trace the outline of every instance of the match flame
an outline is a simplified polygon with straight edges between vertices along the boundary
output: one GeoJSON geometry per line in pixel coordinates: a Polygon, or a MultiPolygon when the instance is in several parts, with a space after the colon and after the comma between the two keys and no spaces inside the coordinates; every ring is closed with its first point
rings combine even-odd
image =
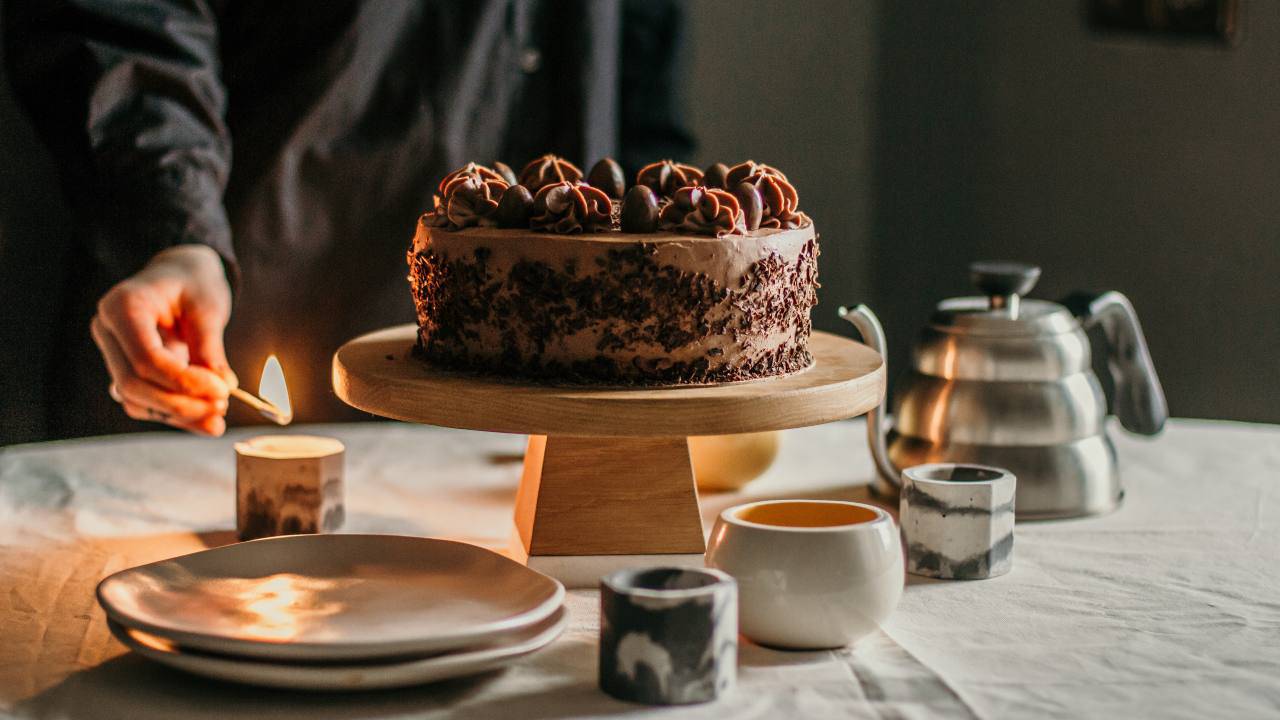
{"type": "MultiPolygon", "coordinates": [[[[272,354],[268,358],[264,366],[260,380],[258,396],[279,408],[285,418],[292,419],[292,411],[290,399],[281,364],[276,356],[272,354]]],[[[287,424],[287,419],[280,424],[287,424]]]]}

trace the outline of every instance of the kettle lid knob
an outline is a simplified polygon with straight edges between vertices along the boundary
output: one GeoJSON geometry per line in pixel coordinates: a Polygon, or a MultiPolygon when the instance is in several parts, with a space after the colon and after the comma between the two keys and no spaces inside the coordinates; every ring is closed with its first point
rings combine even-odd
{"type": "Polygon", "coordinates": [[[983,293],[990,297],[1024,296],[1032,290],[1041,275],[1041,268],[1031,264],[1009,261],[980,261],[969,264],[971,280],[983,293]]]}
{"type": "Polygon", "coordinates": [[[1005,311],[1010,318],[1018,319],[1020,312],[1020,298],[1030,292],[1040,277],[1041,270],[1038,266],[1012,261],[978,261],[969,265],[971,280],[988,296],[990,309],[994,311],[1005,311]]]}

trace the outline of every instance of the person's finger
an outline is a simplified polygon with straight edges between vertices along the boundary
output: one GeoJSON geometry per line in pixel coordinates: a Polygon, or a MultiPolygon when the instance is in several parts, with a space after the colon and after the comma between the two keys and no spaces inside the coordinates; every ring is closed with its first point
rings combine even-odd
{"type": "Polygon", "coordinates": [[[167,347],[157,324],[165,319],[135,293],[113,290],[101,301],[99,315],[105,327],[115,339],[132,369],[132,374],[163,388],[182,394],[216,400],[225,400],[229,392],[226,382],[217,374],[188,365],[181,356],[167,347]]]}
{"type": "Polygon", "coordinates": [[[186,337],[192,364],[202,366],[211,370],[229,384],[235,377],[230,368],[225,352],[224,339],[225,323],[217,313],[192,307],[185,310],[183,323],[187,330],[186,337]]]}
{"type": "Polygon", "coordinates": [[[190,397],[166,391],[132,374],[132,367],[128,362],[118,342],[96,318],[91,324],[91,332],[102,353],[113,380],[111,390],[113,398],[120,402],[134,405],[164,416],[162,422],[171,419],[186,423],[196,422],[212,415],[219,416],[226,412],[227,401],[190,397]]]}
{"type": "Polygon", "coordinates": [[[112,381],[108,390],[110,395],[116,402],[123,403],[124,399],[120,392],[120,386],[128,379],[134,377],[131,365],[99,314],[92,318],[90,325],[90,334],[101,354],[112,381]]]}
{"type": "Polygon", "coordinates": [[[174,420],[186,423],[198,422],[209,416],[221,416],[226,410],[226,401],[211,401],[167,392],[135,377],[117,383],[117,390],[124,402],[146,408],[162,416],[163,421],[174,420]]]}
{"type": "Polygon", "coordinates": [[[161,411],[131,402],[126,399],[121,404],[128,416],[136,420],[152,422],[166,422],[164,423],[177,422],[174,418],[161,411]]]}
{"type": "Polygon", "coordinates": [[[222,334],[225,323],[216,320],[217,313],[193,306],[183,308],[176,334],[169,332],[170,338],[166,340],[166,346],[188,364],[184,372],[186,387],[192,388],[197,394],[213,400],[227,400],[230,390],[238,380],[228,365],[222,345],[222,334]],[[215,345],[212,350],[206,349],[211,342],[215,345]],[[194,318],[212,318],[198,321],[194,318]]]}
{"type": "Polygon", "coordinates": [[[239,387],[238,382],[238,377],[232,369],[228,365],[220,374],[229,389],[233,389],[239,387]]]}
{"type": "MultiPolygon", "coordinates": [[[[161,422],[176,428],[199,434],[219,436],[225,431],[225,423],[221,424],[215,432],[212,428],[216,426],[209,422],[202,421],[193,423],[185,422],[169,417],[154,409],[141,406],[125,401],[122,405],[127,415],[133,419],[148,422],[161,422]]],[[[215,418],[221,423],[221,418],[215,418]]]]}
{"type": "Polygon", "coordinates": [[[207,400],[225,402],[232,389],[223,376],[201,365],[188,365],[182,374],[184,387],[188,388],[188,392],[198,397],[203,397],[207,400]]]}
{"type": "Polygon", "coordinates": [[[226,423],[224,417],[217,415],[209,416],[197,423],[197,426],[201,432],[214,437],[220,437],[226,432],[226,423]]]}
{"type": "Polygon", "coordinates": [[[118,286],[106,294],[99,302],[98,316],[105,327],[116,339],[132,367],[133,374],[167,389],[183,392],[183,372],[185,365],[166,348],[158,328],[162,313],[136,291],[126,290],[118,286]]]}
{"type": "Polygon", "coordinates": [[[161,336],[165,349],[179,361],[183,365],[189,365],[191,361],[191,355],[189,347],[183,338],[176,334],[165,329],[161,328],[161,336]]]}
{"type": "Polygon", "coordinates": [[[92,319],[90,325],[90,333],[103,358],[112,382],[108,393],[118,402],[122,402],[118,389],[118,384],[125,377],[132,374],[127,359],[116,343],[111,339],[111,335],[99,315],[95,315],[92,319]]]}

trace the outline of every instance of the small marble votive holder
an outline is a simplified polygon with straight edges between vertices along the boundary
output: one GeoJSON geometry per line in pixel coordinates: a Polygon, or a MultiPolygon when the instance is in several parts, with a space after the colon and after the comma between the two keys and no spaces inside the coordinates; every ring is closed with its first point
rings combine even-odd
{"type": "Polygon", "coordinates": [[[603,691],[616,698],[631,702],[656,705],[676,705],[713,701],[736,684],[738,623],[736,582],[729,575],[714,569],[659,567],[618,571],[601,578],[601,622],[599,652],[599,685],[603,691]]]}
{"type": "Polygon", "coordinates": [[[912,574],[943,579],[981,579],[1002,575],[1011,570],[1015,516],[1014,510],[1016,478],[1010,471],[995,467],[967,464],[940,463],[914,466],[903,470],[900,506],[900,521],[907,548],[907,571],[912,574]]]}
{"type": "Polygon", "coordinates": [[[306,435],[265,435],[236,443],[237,533],[241,541],[280,535],[334,532],[341,527],[345,516],[343,498],[344,446],[338,439],[306,435]]]}

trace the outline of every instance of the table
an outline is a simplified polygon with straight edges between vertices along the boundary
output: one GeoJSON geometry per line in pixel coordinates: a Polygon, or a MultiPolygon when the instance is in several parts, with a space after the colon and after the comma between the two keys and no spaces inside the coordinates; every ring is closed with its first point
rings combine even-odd
{"type": "MultiPolygon", "coordinates": [[[[1114,432],[1129,493],[1122,509],[1102,518],[1018,525],[1013,572],[999,579],[962,583],[909,579],[902,603],[884,629],[852,650],[791,654],[743,644],[738,690],[715,704],[676,709],[646,708],[615,701],[595,690],[597,594],[590,590],[570,593],[571,629],[552,646],[502,673],[409,690],[347,695],[308,695],[227,685],[179,674],[126,653],[109,635],[91,591],[99,578],[120,568],[233,541],[233,442],[252,431],[214,440],[160,433],[0,448],[0,716],[162,718],[551,718],[625,715],[699,718],[882,717],[1273,717],[1280,714],[1280,427],[1178,420],[1154,441],[1114,432]]],[[[496,548],[508,547],[523,438],[387,423],[294,428],[338,437],[348,445],[346,531],[446,536],[496,548]]],[[[787,432],[778,464],[744,493],[704,497],[704,520],[746,497],[866,498],[872,471],[860,420],[787,432]]]]}

